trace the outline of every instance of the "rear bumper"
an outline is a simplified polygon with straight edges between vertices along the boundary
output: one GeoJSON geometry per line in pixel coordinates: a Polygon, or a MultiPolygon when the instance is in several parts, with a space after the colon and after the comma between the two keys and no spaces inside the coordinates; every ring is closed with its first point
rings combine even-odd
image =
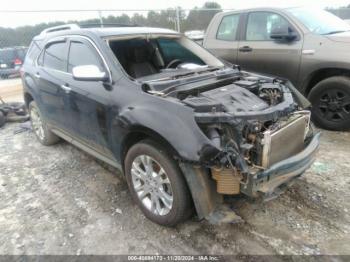
{"type": "Polygon", "coordinates": [[[15,76],[20,75],[20,67],[16,68],[14,68],[0,69],[0,76],[15,76]]]}
{"type": "Polygon", "coordinates": [[[249,196],[254,197],[258,196],[259,192],[264,194],[269,195],[273,193],[289,183],[297,177],[303,173],[311,166],[315,159],[315,155],[319,147],[320,133],[317,133],[312,139],[306,147],[298,154],[281,161],[272,165],[270,168],[248,176],[246,181],[241,184],[241,192],[249,196]]]}

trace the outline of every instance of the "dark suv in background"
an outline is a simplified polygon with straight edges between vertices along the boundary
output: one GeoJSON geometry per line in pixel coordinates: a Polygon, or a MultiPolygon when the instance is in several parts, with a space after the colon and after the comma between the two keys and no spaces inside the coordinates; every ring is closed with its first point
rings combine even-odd
{"type": "Polygon", "coordinates": [[[0,78],[5,79],[12,76],[19,76],[20,71],[20,67],[22,66],[26,53],[28,49],[27,47],[11,47],[7,48],[4,48],[0,49],[0,78]]]}
{"type": "Polygon", "coordinates": [[[53,28],[49,28],[33,39],[22,69],[25,103],[29,109],[33,130],[40,142],[45,145],[55,144],[61,137],[92,155],[121,170],[125,175],[132,197],[149,219],[162,225],[174,225],[191,216],[194,204],[198,217],[218,222],[232,222],[236,217],[232,210],[223,208],[223,195],[244,194],[253,197],[263,196],[269,198],[275,197],[312,164],[319,144],[319,134],[315,134],[310,123],[310,112],[304,109],[311,105],[289,82],[281,79],[264,77],[240,71],[238,67],[224,63],[202,47],[177,32],[165,29],[141,27],[94,28],[82,29],[75,25],[64,25],[53,28]]]}
{"type": "Polygon", "coordinates": [[[332,14],[323,10],[303,8],[289,8],[285,9],[267,8],[259,8],[257,9],[241,10],[220,13],[215,16],[208,27],[203,43],[204,47],[210,50],[216,55],[234,64],[239,64],[245,70],[282,77],[290,80],[303,94],[307,96],[313,105],[312,112],[313,119],[316,124],[324,128],[334,130],[345,130],[350,128],[350,25],[332,14]]]}

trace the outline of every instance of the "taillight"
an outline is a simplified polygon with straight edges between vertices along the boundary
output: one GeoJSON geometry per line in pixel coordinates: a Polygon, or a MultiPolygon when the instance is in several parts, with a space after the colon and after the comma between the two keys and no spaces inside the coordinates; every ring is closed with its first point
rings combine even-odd
{"type": "Polygon", "coordinates": [[[22,60],[18,58],[17,57],[14,61],[14,65],[22,65],[22,60]]]}

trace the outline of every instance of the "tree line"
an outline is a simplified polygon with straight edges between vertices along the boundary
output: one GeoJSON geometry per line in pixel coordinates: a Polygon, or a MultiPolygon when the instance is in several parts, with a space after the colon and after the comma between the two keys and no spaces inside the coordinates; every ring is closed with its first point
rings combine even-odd
{"type": "MultiPolygon", "coordinates": [[[[46,23],[42,23],[32,26],[22,26],[15,28],[8,28],[0,27],[0,48],[14,46],[28,46],[34,36],[39,34],[43,30],[49,27],[55,26],[67,23],[76,23],[82,25],[82,26],[90,24],[100,24],[101,22],[99,18],[78,21],[74,20],[66,22],[61,21],[46,23]]],[[[135,25],[157,27],[175,29],[177,13],[175,8],[168,8],[170,9],[159,11],[150,11],[145,15],[136,13],[131,16],[124,14],[117,16],[110,15],[110,16],[102,18],[103,24],[116,24],[135,25]]],[[[179,8],[180,27],[182,32],[193,30],[205,30],[212,18],[215,14],[222,11],[221,6],[215,2],[207,2],[201,7],[196,7],[187,14],[185,11],[179,8]]],[[[349,6],[336,9],[328,8],[327,10],[344,19],[350,19],[350,4],[349,6]]]]}
{"type": "MultiPolygon", "coordinates": [[[[102,18],[103,24],[117,24],[134,25],[158,27],[173,29],[175,28],[176,20],[178,14],[180,19],[180,27],[182,32],[190,30],[205,30],[213,16],[218,12],[222,11],[221,6],[215,2],[207,2],[201,7],[195,7],[187,15],[185,11],[179,8],[179,15],[177,12],[175,8],[170,8],[166,10],[159,11],[150,11],[145,15],[143,15],[136,13],[131,16],[124,14],[117,16],[110,15],[110,16],[102,18]]],[[[100,24],[101,22],[99,18],[90,19],[79,21],[73,20],[66,22],[61,21],[46,23],[42,23],[31,26],[22,26],[15,28],[8,28],[0,27],[0,48],[14,46],[28,46],[30,43],[33,37],[37,35],[46,28],[67,23],[76,23],[82,26],[92,24],[100,24]]]]}

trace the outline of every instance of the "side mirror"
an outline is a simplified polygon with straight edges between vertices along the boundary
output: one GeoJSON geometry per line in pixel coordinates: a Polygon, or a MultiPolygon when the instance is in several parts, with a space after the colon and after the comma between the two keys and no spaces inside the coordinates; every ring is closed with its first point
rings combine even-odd
{"type": "Polygon", "coordinates": [[[79,66],[73,67],[72,71],[73,77],[75,80],[84,81],[107,81],[108,79],[108,77],[106,73],[105,72],[101,72],[97,66],[93,65],[81,65],[83,66],[79,66]]]}
{"type": "Polygon", "coordinates": [[[289,26],[281,26],[273,28],[270,34],[270,38],[275,40],[278,41],[282,41],[289,42],[294,40],[298,37],[297,33],[292,30],[289,26]]]}

